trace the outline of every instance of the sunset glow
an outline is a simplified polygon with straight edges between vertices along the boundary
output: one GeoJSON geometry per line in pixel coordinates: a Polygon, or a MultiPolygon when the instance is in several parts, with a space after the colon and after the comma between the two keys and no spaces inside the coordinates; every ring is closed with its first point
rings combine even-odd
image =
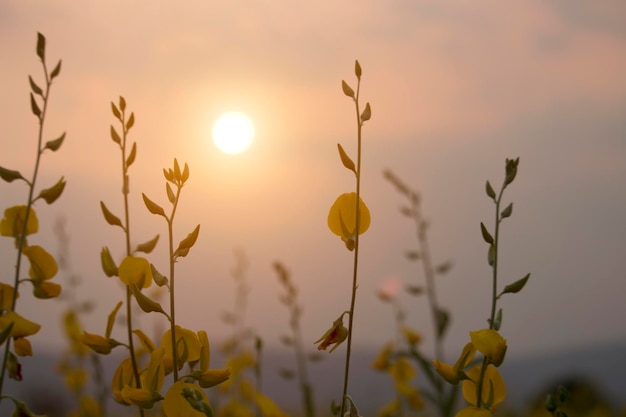
{"type": "Polygon", "coordinates": [[[254,126],[251,120],[245,114],[238,112],[228,112],[220,116],[213,127],[213,139],[216,146],[223,152],[229,154],[236,154],[244,151],[249,148],[254,138],[254,126]]]}

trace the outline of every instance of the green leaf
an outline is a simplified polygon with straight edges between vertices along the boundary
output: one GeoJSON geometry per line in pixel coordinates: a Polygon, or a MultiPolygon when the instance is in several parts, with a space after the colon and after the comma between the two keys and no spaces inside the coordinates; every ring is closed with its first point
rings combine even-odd
{"type": "Polygon", "coordinates": [[[170,169],[166,170],[164,167],[163,172],[164,176],[166,180],[170,182],[174,182],[174,174],[172,170],[170,169]]]}
{"type": "Polygon", "coordinates": [[[66,183],[63,176],[54,186],[47,189],[42,190],[37,198],[41,198],[45,200],[47,204],[51,204],[58,199],[61,195],[65,187],[66,183]]]}
{"type": "Polygon", "coordinates": [[[111,212],[102,201],[100,203],[103,214],[106,221],[111,225],[116,226],[120,226],[123,230],[124,228],[120,219],[111,212]]]}
{"type": "Polygon", "coordinates": [[[495,201],[496,198],[496,194],[489,181],[487,181],[486,184],[486,191],[487,195],[495,201]]]}
{"type": "Polygon", "coordinates": [[[501,218],[507,218],[511,216],[513,207],[513,203],[510,203],[501,213],[501,218]]]}
{"type": "Polygon", "coordinates": [[[121,139],[119,135],[116,131],[114,127],[111,125],[110,129],[110,133],[112,140],[116,143],[121,145],[121,139]]]}
{"type": "Polygon", "coordinates": [[[355,94],[352,88],[343,80],[342,81],[342,89],[345,95],[349,97],[354,98],[355,96],[355,94]]]}
{"type": "Polygon", "coordinates": [[[108,316],[105,336],[108,340],[109,339],[111,334],[117,313],[123,303],[122,301],[119,301],[116,305],[112,311],[108,316]]]}
{"type": "Polygon", "coordinates": [[[51,71],[50,78],[51,80],[57,77],[60,73],[62,61],[60,59],[58,63],[56,66],[52,72],[51,71]]]}
{"type": "Polygon", "coordinates": [[[59,149],[63,142],[65,138],[66,133],[64,132],[59,138],[49,141],[46,142],[45,149],[49,149],[53,151],[57,151],[59,149]]]}
{"type": "Polygon", "coordinates": [[[156,235],[154,238],[148,241],[138,245],[135,251],[136,252],[142,252],[148,254],[152,252],[156,245],[159,239],[160,235],[156,235]]]}
{"type": "Polygon", "coordinates": [[[36,95],[42,96],[43,91],[34,81],[30,75],[29,76],[29,81],[31,88],[36,95]]]}
{"type": "Polygon", "coordinates": [[[118,275],[118,268],[113,259],[108,248],[109,247],[104,246],[101,251],[101,264],[104,272],[107,277],[112,277],[118,275]]]}
{"type": "Polygon", "coordinates": [[[185,163],[182,174],[181,175],[181,182],[184,183],[186,182],[189,177],[189,169],[187,163],[185,163]]]}
{"type": "Polygon", "coordinates": [[[501,294],[512,293],[516,293],[522,290],[523,288],[526,284],[530,276],[530,273],[528,274],[522,278],[506,286],[505,287],[501,294]]]}
{"type": "Polygon", "coordinates": [[[357,78],[358,79],[360,80],[362,74],[362,70],[358,60],[355,60],[355,74],[357,78]]]}
{"type": "Polygon", "coordinates": [[[174,162],[174,177],[177,181],[181,181],[182,175],[177,159],[175,157],[174,162]]]}
{"type": "Polygon", "coordinates": [[[491,244],[488,251],[488,264],[491,266],[493,266],[495,262],[495,258],[496,252],[495,245],[491,244]]]}
{"type": "Polygon", "coordinates": [[[482,222],[480,223],[482,236],[486,243],[493,245],[494,244],[494,240],[492,236],[482,222]]]}
{"type": "Polygon", "coordinates": [[[180,243],[174,254],[174,257],[184,257],[188,254],[189,250],[195,243],[198,237],[199,233],[200,225],[198,224],[194,230],[184,239],[180,243]]]}
{"type": "Polygon", "coordinates": [[[136,157],[136,142],[133,142],[133,143],[130,154],[129,155],[126,162],[126,166],[129,167],[131,166],[134,161],[136,157]]]}
{"type": "Polygon", "coordinates": [[[10,183],[11,182],[17,179],[21,179],[25,180],[21,173],[17,171],[6,169],[7,168],[0,167],[0,177],[5,181],[10,183]]]}
{"type": "Polygon", "coordinates": [[[126,102],[123,96],[120,96],[119,99],[119,103],[121,111],[124,112],[126,108],[126,102]]]}
{"type": "Polygon", "coordinates": [[[112,102],[111,103],[112,112],[117,119],[121,119],[121,114],[116,105],[112,102]]]}
{"type": "Polygon", "coordinates": [[[126,124],[126,129],[129,130],[133,127],[135,120],[134,113],[131,112],[130,116],[126,124]]]}
{"type": "Polygon", "coordinates": [[[361,123],[366,122],[364,121],[370,120],[371,116],[371,107],[369,101],[368,103],[367,101],[366,106],[361,115],[361,123]]]}
{"type": "Polygon", "coordinates": [[[158,312],[167,315],[160,304],[158,302],[151,299],[140,291],[134,283],[131,287],[132,292],[136,299],[138,304],[143,311],[147,313],[154,312],[158,312]]]}
{"type": "Polygon", "coordinates": [[[174,194],[169,182],[166,182],[166,191],[168,199],[172,205],[173,204],[175,203],[175,194],[174,194]]]}
{"type": "Polygon", "coordinates": [[[31,109],[34,115],[38,116],[36,117],[41,117],[41,110],[40,110],[38,105],[37,104],[33,94],[31,93],[30,92],[31,109]]]}
{"type": "Polygon", "coordinates": [[[148,210],[153,214],[160,215],[164,217],[165,217],[165,213],[163,208],[149,199],[143,192],[142,195],[145,204],[148,210]]]}
{"type": "Polygon", "coordinates": [[[165,285],[167,286],[168,285],[168,281],[167,277],[161,274],[156,268],[153,264],[150,264],[152,273],[153,279],[158,286],[160,287],[165,285]]]}
{"type": "Polygon", "coordinates": [[[341,145],[341,144],[338,143],[337,145],[341,161],[344,166],[345,167],[350,170],[356,174],[355,165],[351,158],[349,157],[341,145]]]}
{"type": "Polygon", "coordinates": [[[45,53],[46,41],[45,36],[38,32],[37,37],[38,37],[37,41],[36,52],[38,57],[43,61],[45,60],[45,53]]]}

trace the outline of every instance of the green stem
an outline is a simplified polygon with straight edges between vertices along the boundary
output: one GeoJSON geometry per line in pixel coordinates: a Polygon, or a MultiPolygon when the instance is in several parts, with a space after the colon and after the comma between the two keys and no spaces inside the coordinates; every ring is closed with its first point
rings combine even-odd
{"type": "Polygon", "coordinates": [[[353,322],[356,299],[357,281],[357,277],[359,250],[360,220],[360,185],[361,163],[361,149],[362,127],[359,104],[360,82],[360,78],[358,81],[356,96],[354,99],[357,123],[357,155],[356,178],[356,223],[353,270],[352,291],[350,308],[349,312],[346,356],[343,392],[341,399],[341,411],[340,416],[343,416],[345,411],[345,399],[348,391],[349,373],[353,328],[353,322]]]}
{"type": "Polygon", "coordinates": [[[169,245],[169,257],[170,279],[169,287],[170,293],[170,323],[171,335],[174,382],[178,381],[178,364],[176,340],[175,327],[175,294],[174,285],[175,281],[174,277],[175,273],[175,265],[173,241],[173,222],[181,190],[181,185],[177,185],[177,193],[173,205],[172,212],[169,218],[166,219],[168,227],[169,245]]]}

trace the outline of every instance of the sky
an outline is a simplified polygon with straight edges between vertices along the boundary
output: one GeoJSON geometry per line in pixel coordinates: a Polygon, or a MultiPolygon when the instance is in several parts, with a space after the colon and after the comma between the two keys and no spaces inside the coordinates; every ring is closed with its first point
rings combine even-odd
{"type": "MultiPolygon", "coordinates": [[[[328,210],[338,195],[355,190],[354,177],[339,162],[337,142],[352,156],[357,152],[353,102],[342,94],[341,79],[356,87],[354,60],[362,65],[361,99],[371,103],[372,117],[363,128],[362,196],[371,211],[371,228],[362,236],[353,342],[375,348],[393,337],[393,309],[378,299],[375,291],[389,279],[416,286],[424,283],[420,265],[406,261],[403,253],[416,247],[414,226],[397,210],[405,201],[381,175],[388,168],[421,194],[435,262],[453,261],[452,271],[436,280],[440,304],[451,311],[452,321],[446,340],[446,353],[454,358],[469,338],[468,332],[485,327],[490,308],[491,276],[479,222],[493,229],[494,205],[484,193],[486,179],[497,187],[503,181],[505,158],[520,158],[517,180],[504,193],[504,202],[514,202],[513,215],[501,226],[501,284],[532,274],[523,292],[501,298],[504,317],[501,332],[508,341],[510,356],[626,342],[626,328],[617,321],[626,315],[624,257],[626,250],[626,44],[626,5],[622,0],[526,2],[392,0],[384,2],[362,1],[280,2],[264,0],[217,2],[112,1],[90,2],[11,0],[0,3],[0,74],[1,166],[31,175],[36,149],[37,121],[30,112],[28,74],[41,83],[42,71],[34,51],[38,32],[46,35],[48,67],[63,59],[62,72],[53,85],[45,129],[46,141],[68,132],[61,150],[44,154],[36,187],[47,188],[64,175],[68,185],[55,205],[36,204],[41,230],[29,239],[57,256],[61,250],[57,223],[64,220],[70,265],[54,279],[65,286],[62,300],[36,301],[25,286],[16,309],[44,326],[33,340],[34,349],[64,346],[59,318],[71,299],[90,300],[96,309],[84,317],[88,332],[103,334],[108,313],[125,294],[119,279],[106,277],[100,268],[100,249],[107,245],[118,263],[125,253],[122,230],[105,224],[99,202],[122,215],[120,152],[108,135],[113,119],[110,103],[122,95],[137,119],[129,138],[137,143],[137,158],[130,171],[131,239],[135,245],[160,234],[161,240],[149,259],[162,271],[167,270],[166,223],[146,211],[140,193],[165,206],[163,168],[171,168],[174,158],[189,165],[191,176],[183,191],[174,227],[177,242],[200,224],[200,237],[188,255],[176,265],[177,323],[196,330],[205,329],[214,344],[224,340],[232,331],[219,318],[235,304],[235,251],[242,251],[249,260],[247,322],[272,347],[288,329],[288,318],[272,263],[278,259],[290,270],[304,309],[304,337],[311,345],[349,305],[353,257],[326,225],[328,210]],[[256,139],[247,153],[224,155],[211,144],[211,125],[221,113],[232,110],[246,112],[256,125],[256,139]],[[71,275],[81,277],[79,286],[67,286],[71,275]]],[[[432,350],[432,330],[426,299],[400,293],[398,299],[408,313],[408,323],[424,334],[424,350],[432,350]]],[[[23,183],[0,184],[0,204],[4,208],[26,202],[27,190],[23,183]]],[[[15,259],[13,240],[0,240],[3,280],[12,283],[15,259]]],[[[155,330],[164,324],[157,317],[140,314],[137,325],[155,330]]],[[[123,340],[124,328],[117,326],[113,335],[123,340]]]]}

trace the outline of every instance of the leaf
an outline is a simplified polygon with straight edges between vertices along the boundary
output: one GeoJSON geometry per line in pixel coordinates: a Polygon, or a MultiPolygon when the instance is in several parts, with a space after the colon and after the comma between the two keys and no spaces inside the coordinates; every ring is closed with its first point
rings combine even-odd
{"type": "Polygon", "coordinates": [[[495,262],[496,250],[494,245],[492,244],[491,244],[488,251],[488,264],[491,266],[493,266],[495,262]]]}
{"type": "Polygon", "coordinates": [[[46,142],[45,149],[49,149],[52,151],[57,151],[60,147],[62,144],[65,138],[66,133],[64,131],[63,133],[59,138],[46,142]]]}
{"type": "Polygon", "coordinates": [[[0,177],[5,181],[10,183],[11,182],[17,179],[21,179],[25,180],[21,173],[17,171],[6,169],[7,168],[0,167],[0,177]]]}
{"type": "Polygon", "coordinates": [[[486,191],[487,195],[495,201],[496,197],[496,194],[491,185],[489,181],[487,181],[486,184],[486,191]]]}
{"type": "Polygon", "coordinates": [[[488,231],[484,224],[482,222],[480,223],[481,227],[481,231],[483,238],[484,239],[486,243],[488,243],[492,245],[494,244],[494,240],[492,236],[488,231]]]}
{"type": "Polygon", "coordinates": [[[51,80],[57,77],[60,73],[62,61],[60,59],[58,63],[56,66],[53,70],[50,75],[50,78],[51,80]]]}
{"type": "Polygon", "coordinates": [[[178,181],[182,180],[181,179],[181,172],[180,167],[176,158],[174,160],[174,178],[178,181]]]}
{"type": "Polygon", "coordinates": [[[198,224],[194,230],[184,239],[180,243],[174,254],[174,257],[185,257],[188,253],[189,249],[194,245],[197,239],[199,233],[200,225],[198,224]]]}
{"type": "Polygon", "coordinates": [[[366,106],[361,115],[361,123],[370,120],[371,116],[371,109],[369,101],[368,103],[367,101],[366,106]]]}
{"type": "Polygon", "coordinates": [[[160,215],[164,217],[165,217],[164,209],[157,204],[152,201],[143,193],[142,192],[142,196],[145,204],[148,210],[153,214],[160,215]]]}
{"type": "Polygon", "coordinates": [[[118,276],[118,268],[113,259],[108,248],[109,247],[104,246],[101,251],[101,264],[104,272],[107,277],[118,276]]]}
{"type": "Polygon", "coordinates": [[[35,115],[38,117],[42,116],[41,115],[41,111],[38,106],[35,99],[33,94],[31,93],[30,92],[31,104],[31,109],[34,115],[35,115]]]}
{"type": "Polygon", "coordinates": [[[133,127],[135,121],[134,112],[131,112],[129,119],[127,121],[126,125],[126,129],[129,130],[133,127]]]}
{"type": "Polygon", "coordinates": [[[30,75],[29,76],[29,81],[31,88],[36,95],[42,96],[43,91],[34,81],[30,75]]]}
{"type": "Polygon", "coordinates": [[[155,247],[159,239],[160,235],[156,235],[154,238],[148,241],[138,245],[135,251],[136,252],[142,252],[148,254],[152,252],[152,251],[155,247]]]}
{"type": "Polygon", "coordinates": [[[130,154],[129,155],[126,162],[126,166],[129,167],[131,166],[135,159],[136,155],[136,142],[133,142],[133,143],[130,154]]]}
{"type": "Polygon", "coordinates": [[[110,134],[113,141],[118,144],[121,144],[121,139],[119,135],[116,131],[114,127],[111,124],[110,130],[110,134]]]}
{"type": "Polygon", "coordinates": [[[181,182],[183,183],[186,182],[189,177],[189,169],[187,163],[185,163],[185,166],[184,166],[181,178],[181,182]]]}
{"type": "Polygon", "coordinates": [[[289,337],[291,336],[284,335],[280,337],[280,342],[286,346],[293,346],[294,342],[293,338],[289,337]]]}
{"type": "Polygon", "coordinates": [[[45,36],[38,32],[37,37],[38,37],[37,41],[36,52],[38,57],[43,61],[45,60],[45,53],[46,41],[45,36]]]}
{"type": "Polygon", "coordinates": [[[360,79],[362,74],[362,70],[358,60],[355,60],[355,74],[358,79],[360,79]]]}
{"type": "Polygon", "coordinates": [[[507,218],[511,216],[513,207],[513,203],[510,203],[501,213],[501,218],[507,218]]]}
{"type": "Polygon", "coordinates": [[[420,256],[418,252],[416,251],[408,251],[405,253],[405,257],[409,260],[413,261],[418,260],[420,256]]]}
{"type": "Polygon", "coordinates": [[[119,119],[121,118],[121,114],[116,105],[112,102],[111,103],[112,113],[113,113],[115,117],[119,119]]]}
{"type": "Polygon", "coordinates": [[[341,145],[341,144],[337,143],[340,158],[344,166],[345,167],[350,170],[356,174],[355,165],[351,158],[349,157],[341,145]]]}
{"type": "Polygon", "coordinates": [[[137,285],[133,284],[131,287],[132,292],[136,299],[138,304],[143,311],[147,313],[152,312],[158,312],[167,315],[159,303],[151,299],[140,291],[137,285]]]}
{"type": "Polygon", "coordinates": [[[47,204],[51,204],[58,199],[61,195],[65,187],[66,183],[63,176],[54,186],[47,189],[42,190],[37,198],[41,198],[45,200],[47,204]]]}
{"type": "Polygon", "coordinates": [[[443,309],[440,308],[435,311],[436,316],[437,326],[438,337],[441,338],[444,334],[446,330],[449,323],[449,315],[447,311],[443,309]]]}
{"type": "Polygon", "coordinates": [[[342,89],[345,95],[349,97],[354,98],[355,96],[353,89],[343,80],[342,81],[342,89]]]}
{"type": "Polygon", "coordinates": [[[424,292],[424,288],[422,286],[412,285],[407,285],[406,284],[405,289],[409,294],[414,295],[418,295],[423,293],[424,292]]]}
{"type": "Polygon", "coordinates": [[[108,340],[109,339],[111,334],[117,313],[123,303],[120,300],[109,315],[108,317],[106,331],[105,336],[108,340]]]}
{"type": "Polygon", "coordinates": [[[166,170],[164,167],[163,172],[164,176],[167,181],[173,182],[174,180],[174,175],[172,170],[170,169],[166,170]]]}
{"type": "Polygon", "coordinates": [[[401,206],[399,209],[401,213],[402,214],[408,217],[413,217],[414,214],[413,209],[407,206],[401,206]]]}
{"type": "Polygon", "coordinates": [[[158,286],[160,287],[165,285],[166,286],[168,285],[168,281],[167,277],[161,274],[156,268],[153,264],[150,264],[153,279],[158,286]]]}
{"type": "Polygon", "coordinates": [[[124,112],[126,108],[126,102],[124,97],[122,96],[120,96],[119,99],[119,103],[121,111],[124,112]]]}
{"type": "Polygon", "coordinates": [[[172,205],[173,204],[175,203],[175,194],[174,194],[169,182],[166,182],[166,191],[168,199],[172,205]]]}
{"type": "Polygon", "coordinates": [[[435,268],[435,272],[439,274],[444,274],[448,272],[452,267],[452,261],[448,261],[450,260],[447,261],[439,265],[435,268]]]}
{"type": "Polygon", "coordinates": [[[109,224],[115,226],[120,226],[123,230],[124,228],[120,219],[111,212],[109,210],[103,202],[102,201],[100,202],[102,211],[105,219],[109,224]]]}
{"type": "Polygon", "coordinates": [[[1,345],[7,340],[10,335],[12,329],[13,329],[15,322],[11,321],[10,321],[6,327],[1,331],[0,332],[0,345],[1,345]]]}
{"type": "Polygon", "coordinates": [[[516,293],[522,290],[523,288],[526,284],[530,276],[530,273],[528,274],[522,278],[506,286],[505,287],[501,294],[512,293],[516,293]]]}

